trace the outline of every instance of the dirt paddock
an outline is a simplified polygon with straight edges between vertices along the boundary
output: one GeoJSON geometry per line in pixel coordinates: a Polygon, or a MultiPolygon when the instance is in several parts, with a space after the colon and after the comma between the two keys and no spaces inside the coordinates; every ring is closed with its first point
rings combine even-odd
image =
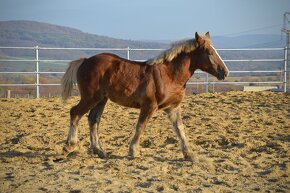
{"type": "Polygon", "coordinates": [[[67,135],[69,120],[69,108],[78,102],[78,98],[74,98],[64,105],[59,98],[41,99],[0,99],[0,131],[0,192],[119,192],[290,192],[290,184],[290,95],[283,93],[261,92],[231,92],[221,94],[204,94],[185,97],[182,104],[183,114],[183,119],[188,139],[195,156],[195,162],[183,161],[178,142],[164,113],[158,111],[151,120],[141,140],[140,149],[141,157],[130,161],[127,156],[129,142],[133,134],[138,115],[138,110],[125,108],[110,102],[107,105],[101,121],[100,136],[104,149],[109,153],[109,158],[104,160],[88,153],[89,141],[89,134],[86,116],[80,121],[79,136],[80,141],[78,151],[63,159],[58,155],[61,151],[67,135]]]}

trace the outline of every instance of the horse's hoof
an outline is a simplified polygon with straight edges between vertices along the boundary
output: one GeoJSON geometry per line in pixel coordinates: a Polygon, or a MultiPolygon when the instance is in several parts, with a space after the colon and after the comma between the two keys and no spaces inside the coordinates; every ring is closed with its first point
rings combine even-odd
{"type": "Polygon", "coordinates": [[[194,156],[190,153],[186,153],[184,156],[184,160],[187,161],[194,161],[194,156]]]}
{"type": "Polygon", "coordinates": [[[129,160],[133,160],[137,158],[140,158],[140,154],[135,153],[137,152],[130,151],[129,152],[128,156],[129,160]]]}
{"type": "Polygon", "coordinates": [[[98,157],[102,159],[106,159],[108,157],[107,154],[107,153],[100,149],[96,148],[92,148],[91,152],[96,155],[98,155],[98,157]]]}
{"type": "Polygon", "coordinates": [[[98,158],[104,159],[108,158],[107,153],[101,150],[99,150],[95,153],[100,157],[98,158]]]}
{"type": "Polygon", "coordinates": [[[73,152],[76,148],[72,146],[65,145],[63,148],[62,155],[65,155],[66,156],[73,152]]]}
{"type": "Polygon", "coordinates": [[[128,157],[129,160],[134,160],[136,158],[134,156],[129,154],[128,157]]]}

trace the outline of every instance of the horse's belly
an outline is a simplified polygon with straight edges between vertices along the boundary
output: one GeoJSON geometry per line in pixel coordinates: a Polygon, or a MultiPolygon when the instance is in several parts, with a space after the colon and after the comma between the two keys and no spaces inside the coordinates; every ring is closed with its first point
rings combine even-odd
{"type": "Polygon", "coordinates": [[[134,101],[127,99],[122,99],[114,97],[109,97],[110,100],[118,104],[126,107],[135,108],[140,108],[140,104],[134,101]]]}
{"type": "Polygon", "coordinates": [[[112,80],[110,81],[107,92],[108,92],[108,96],[110,99],[112,101],[123,106],[135,108],[140,108],[140,98],[142,91],[141,89],[140,91],[140,80],[136,78],[132,78],[131,76],[127,76],[126,78],[122,77],[116,77],[112,80]]]}
{"type": "Polygon", "coordinates": [[[108,94],[108,98],[112,101],[120,105],[127,107],[136,108],[140,108],[140,104],[136,99],[138,98],[132,95],[130,95],[127,94],[129,93],[124,90],[122,91],[111,90],[108,94]]]}

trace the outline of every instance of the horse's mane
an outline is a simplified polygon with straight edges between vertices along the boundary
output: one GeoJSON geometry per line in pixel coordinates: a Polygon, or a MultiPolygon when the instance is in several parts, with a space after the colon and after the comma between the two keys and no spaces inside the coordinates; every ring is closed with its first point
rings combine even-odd
{"type": "Polygon", "coordinates": [[[189,40],[184,40],[176,42],[171,44],[171,48],[168,49],[159,54],[157,57],[152,58],[147,61],[146,62],[147,65],[160,64],[166,62],[170,62],[179,55],[179,54],[184,52],[187,53],[194,51],[197,47],[197,43],[195,39],[187,39],[189,40]]]}

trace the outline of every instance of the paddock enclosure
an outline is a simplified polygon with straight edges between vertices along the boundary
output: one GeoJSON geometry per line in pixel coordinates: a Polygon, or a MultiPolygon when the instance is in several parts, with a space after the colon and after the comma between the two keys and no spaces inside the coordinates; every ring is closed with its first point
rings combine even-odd
{"type": "Polygon", "coordinates": [[[100,139],[105,150],[109,155],[109,159],[101,159],[88,153],[89,139],[87,116],[82,117],[79,127],[79,144],[78,151],[65,158],[58,155],[62,150],[68,130],[69,112],[70,107],[78,101],[79,97],[74,97],[66,103],[62,103],[61,99],[57,98],[23,99],[0,99],[0,109],[1,113],[0,122],[0,192],[170,192],[289,192],[290,186],[290,98],[289,93],[259,92],[229,92],[225,93],[214,93],[186,96],[182,103],[182,117],[189,142],[195,158],[194,162],[184,161],[177,139],[171,128],[171,124],[163,112],[158,111],[149,122],[140,143],[141,157],[133,160],[128,159],[128,148],[138,116],[138,110],[127,108],[108,102],[103,115],[100,127],[100,139]]]}

